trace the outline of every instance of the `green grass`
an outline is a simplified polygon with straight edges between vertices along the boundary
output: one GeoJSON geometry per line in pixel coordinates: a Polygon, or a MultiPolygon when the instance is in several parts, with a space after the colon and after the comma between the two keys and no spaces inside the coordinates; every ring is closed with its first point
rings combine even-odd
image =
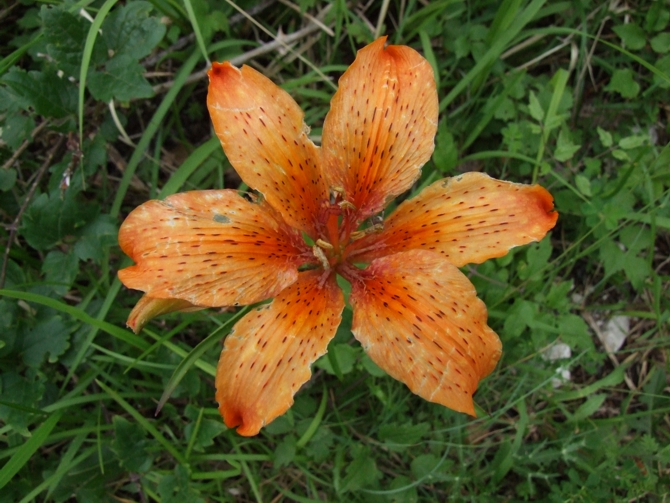
{"type": "Polygon", "coordinates": [[[670,107],[670,5],[665,1],[630,3],[533,0],[346,3],[299,0],[295,10],[280,2],[189,0],[46,2],[21,0],[0,7],[0,240],[3,259],[0,292],[0,503],[23,501],[76,502],[477,501],[666,501],[670,495],[670,389],[668,356],[670,307],[670,107]],[[476,393],[477,420],[422,400],[372,366],[350,333],[350,310],[324,358],[290,410],[249,440],[224,427],[214,403],[213,376],[222,339],[239,310],[211,310],[157,318],[136,337],[124,323],[139,295],[120,286],[115,273],[128,264],[115,240],[123,216],[146,200],[184,190],[239,187],[240,182],[213,137],[206,106],[205,62],[232,59],[259,69],[295,96],[317,138],[338,77],[377,30],[393,43],[410,45],[424,54],[436,72],[441,112],[435,151],[413,193],[434,179],[474,170],[516,182],[538,182],[552,191],[560,217],[557,226],[543,242],[515,249],[505,257],[464,268],[489,308],[489,324],[503,339],[504,358],[476,393]],[[612,318],[624,325],[625,342],[608,354],[601,339],[613,332],[612,318]],[[560,343],[571,350],[563,359],[546,359],[546,350],[560,343]],[[278,33],[292,38],[291,44],[271,44],[278,33]],[[171,395],[157,416],[155,410],[165,393],[171,395]],[[312,27],[309,14],[328,28],[312,27]]]}

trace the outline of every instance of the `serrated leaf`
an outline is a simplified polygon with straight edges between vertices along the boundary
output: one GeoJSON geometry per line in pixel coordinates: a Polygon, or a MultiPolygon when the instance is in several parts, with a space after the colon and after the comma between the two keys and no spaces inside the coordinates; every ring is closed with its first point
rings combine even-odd
{"type": "Polygon", "coordinates": [[[31,381],[21,376],[15,372],[9,372],[0,376],[0,386],[2,391],[1,398],[4,404],[0,404],[0,418],[6,425],[10,426],[19,433],[24,436],[29,436],[28,425],[35,418],[35,414],[26,410],[35,408],[38,402],[42,397],[45,391],[45,387],[42,381],[31,381]],[[20,407],[13,407],[9,404],[15,404],[20,407]]]}
{"type": "Polygon", "coordinates": [[[40,13],[44,35],[48,53],[58,69],[63,71],[69,77],[79,77],[79,71],[89,23],[81,16],[69,12],[66,4],[54,7],[43,6],[40,13]]]}
{"type": "Polygon", "coordinates": [[[413,424],[410,422],[402,424],[393,423],[381,426],[379,429],[379,439],[389,444],[400,444],[401,449],[405,449],[407,445],[416,444],[430,429],[430,423],[423,423],[413,424]]]}
{"type": "Polygon", "coordinates": [[[76,199],[76,195],[67,191],[63,200],[57,191],[50,195],[42,194],[33,201],[25,212],[20,230],[21,234],[32,247],[39,250],[49,249],[59,242],[67,235],[74,235],[98,214],[96,206],[80,204],[76,199]]]}
{"type": "Polygon", "coordinates": [[[377,468],[375,461],[372,457],[369,448],[359,445],[355,445],[352,449],[352,454],[353,460],[347,467],[345,476],[342,482],[342,492],[355,491],[364,487],[372,484],[382,476],[377,468]]]}
{"type": "Polygon", "coordinates": [[[126,102],[136,98],[148,98],[154,95],[153,88],[143,76],[145,69],[130,56],[126,55],[116,56],[106,64],[104,71],[95,71],[88,76],[89,89],[94,98],[106,102],[114,98],[122,102],[126,102]]]}
{"type": "Polygon", "coordinates": [[[95,219],[83,226],[79,234],[80,238],[75,244],[74,250],[77,257],[83,261],[91,259],[99,263],[105,256],[104,252],[106,248],[117,244],[118,226],[113,218],[109,215],[105,214],[100,214],[95,219]]]}
{"type": "Polygon", "coordinates": [[[545,113],[537,97],[533,91],[530,91],[529,96],[529,112],[532,117],[538,122],[542,122],[544,117],[545,113]]]}
{"type": "Polygon", "coordinates": [[[135,62],[151,53],[153,49],[162,39],[165,34],[166,27],[158,18],[149,16],[153,8],[150,3],[142,1],[134,1],[114,10],[105,20],[102,26],[102,38],[106,44],[107,48],[113,55],[115,59],[124,56],[135,62]]]}
{"type": "Polygon", "coordinates": [[[151,455],[147,453],[146,447],[150,443],[146,437],[146,431],[138,423],[132,423],[120,416],[116,416],[112,419],[115,434],[115,438],[112,444],[112,448],[116,453],[120,464],[125,468],[131,472],[142,473],[148,471],[152,464],[153,459],[151,455]]]}
{"type": "Polygon", "coordinates": [[[629,24],[619,25],[614,27],[613,30],[621,39],[627,48],[631,50],[638,50],[644,47],[646,43],[646,35],[643,29],[635,23],[627,23],[629,24]]]}
{"type": "Polygon", "coordinates": [[[626,68],[615,70],[609,83],[605,88],[605,90],[619,93],[624,98],[630,99],[634,98],[639,94],[640,86],[634,79],[632,69],[626,68]]]}
{"type": "Polygon", "coordinates": [[[411,464],[411,470],[413,475],[416,480],[424,480],[427,482],[436,478],[440,467],[441,460],[432,454],[423,454],[416,457],[411,464]]]}
{"type": "Polygon", "coordinates": [[[556,148],[554,152],[554,156],[559,162],[564,162],[572,158],[577,151],[581,148],[581,145],[577,145],[573,143],[569,135],[562,130],[561,130],[558,137],[557,142],[556,148]]]}
{"type": "Polygon", "coordinates": [[[600,141],[604,147],[609,148],[613,143],[612,134],[598,126],[597,129],[600,141]]]}
{"type": "Polygon", "coordinates": [[[32,71],[26,72],[14,66],[10,71],[5,74],[0,81],[10,87],[16,94],[22,98],[21,102],[25,109],[32,107],[37,114],[47,117],[62,118],[75,112],[77,104],[77,92],[75,86],[68,79],[59,77],[52,69],[48,69],[43,72],[32,71]]]}
{"type": "MultiPolygon", "coordinates": [[[[329,351],[335,354],[330,356],[337,358],[337,363],[342,374],[346,374],[352,371],[359,353],[358,349],[347,344],[334,344],[329,349],[329,351]]],[[[327,355],[326,355],[317,361],[316,366],[323,369],[328,373],[332,375],[336,375],[335,371],[331,362],[327,355]]]]}
{"type": "Polygon", "coordinates": [[[296,451],[296,440],[294,436],[290,435],[284,438],[277,446],[274,453],[274,468],[276,469],[291,463],[295,457],[296,451]]]}
{"type": "Polygon", "coordinates": [[[627,278],[628,278],[635,289],[640,290],[645,285],[645,281],[650,277],[651,273],[648,261],[641,257],[636,256],[634,253],[629,252],[625,254],[625,258],[623,262],[623,268],[627,278]]]}
{"type": "Polygon", "coordinates": [[[72,253],[66,254],[58,250],[52,250],[47,254],[42,265],[42,271],[46,276],[47,283],[55,283],[50,286],[54,292],[62,296],[69,290],[78,273],[78,259],[76,255],[72,253]]]}
{"type": "Polygon", "coordinates": [[[49,363],[55,363],[61,355],[66,351],[69,346],[69,339],[72,329],[72,325],[64,322],[60,315],[56,315],[48,319],[40,322],[23,338],[22,344],[23,362],[27,365],[33,367],[38,367],[42,362],[47,354],[49,363]]]}
{"type": "Polygon", "coordinates": [[[579,348],[591,351],[595,350],[594,344],[586,322],[580,316],[572,314],[558,316],[558,328],[561,339],[572,348],[579,348]]]}
{"type": "Polygon", "coordinates": [[[457,163],[458,153],[458,149],[453,136],[444,122],[439,124],[435,142],[435,148],[433,156],[433,160],[437,168],[443,173],[447,173],[454,169],[457,163]]]}

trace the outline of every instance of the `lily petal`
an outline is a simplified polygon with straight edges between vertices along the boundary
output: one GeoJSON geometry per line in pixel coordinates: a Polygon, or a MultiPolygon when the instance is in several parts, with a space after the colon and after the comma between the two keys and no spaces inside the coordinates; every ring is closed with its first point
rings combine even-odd
{"type": "Polygon", "coordinates": [[[506,255],[511,248],[540,240],[554,227],[559,214],[553,210],[553,199],[547,190],[538,185],[526,185],[496,180],[482,173],[472,172],[456,177],[439,180],[423,190],[418,196],[403,202],[387,220],[382,234],[372,234],[352,244],[350,254],[358,260],[365,262],[377,257],[414,249],[422,249],[439,253],[447,260],[458,267],[471,263],[480,263],[488,259],[506,255]]]}
{"type": "Polygon", "coordinates": [[[354,310],[352,331],[373,361],[393,377],[406,384],[411,391],[428,400],[474,416],[473,394],[480,380],[493,370],[501,354],[501,343],[498,337],[487,325],[487,311],[483,302],[477,298],[473,285],[457,268],[435,253],[416,250],[411,252],[399,253],[374,260],[369,267],[361,272],[362,281],[353,281],[350,301],[354,310]]]}
{"type": "Polygon", "coordinates": [[[139,333],[148,321],[158,316],[174,312],[191,312],[201,310],[206,308],[200,306],[196,306],[187,301],[179,299],[158,299],[143,295],[132,310],[127,321],[127,326],[132,329],[135,334],[139,333]]]}
{"type": "Polygon", "coordinates": [[[330,186],[344,188],[345,198],[359,210],[359,220],[364,219],[382,210],[389,200],[408,189],[420,175],[421,166],[432,156],[438,117],[438,99],[432,67],[418,52],[406,46],[384,46],[387,37],[382,37],[359,51],[355,61],[339,80],[339,88],[331,102],[331,109],[324,122],[322,149],[324,172],[330,186]]]}
{"type": "Polygon", "coordinates": [[[124,252],[135,261],[135,265],[119,271],[119,277],[125,286],[146,292],[150,297],[182,299],[196,305],[212,307],[254,303],[274,296],[298,278],[297,268],[302,263],[300,258],[302,237],[275,217],[261,205],[249,202],[232,190],[186,192],[173,195],[162,201],[152,200],[135,209],[122,224],[119,234],[119,243],[124,252]]]}
{"type": "Polygon", "coordinates": [[[290,225],[306,232],[312,237],[316,236],[316,220],[320,206],[328,199],[327,187],[321,173],[319,150],[308,137],[309,128],[303,122],[304,114],[292,97],[261,74],[248,66],[239,69],[226,62],[222,64],[214,63],[209,72],[210,83],[207,102],[214,128],[228,159],[242,179],[248,186],[261,192],[272,206],[279,211],[290,225]]]}
{"type": "Polygon", "coordinates": [[[227,426],[231,428],[240,425],[236,432],[245,436],[256,435],[262,427],[286,411],[293,403],[293,396],[311,376],[310,365],[327,351],[327,345],[334,336],[341,319],[344,302],[342,293],[332,275],[323,282],[323,271],[301,272],[298,281],[279,294],[271,303],[260,307],[244,316],[235,326],[226,339],[217,369],[216,382],[216,396],[221,414],[227,426]]]}

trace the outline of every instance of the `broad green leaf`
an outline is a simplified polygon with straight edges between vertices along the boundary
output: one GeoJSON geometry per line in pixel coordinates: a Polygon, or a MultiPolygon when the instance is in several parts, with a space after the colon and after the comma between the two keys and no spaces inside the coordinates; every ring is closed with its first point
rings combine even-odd
{"type": "Polygon", "coordinates": [[[624,98],[631,99],[636,97],[639,93],[640,89],[640,85],[634,80],[632,70],[628,68],[615,70],[609,83],[605,88],[605,90],[619,93],[624,98]]]}
{"type": "MultiPolygon", "coordinates": [[[[82,16],[69,12],[65,4],[57,6],[43,6],[40,12],[45,40],[47,47],[47,52],[54,62],[57,68],[65,73],[66,77],[72,77],[79,78],[79,70],[89,23],[82,16]]],[[[103,57],[104,52],[99,49],[96,54],[103,57]]]]}
{"type": "Polygon", "coordinates": [[[60,315],[55,315],[48,319],[40,322],[31,330],[27,333],[22,342],[23,362],[27,365],[33,367],[38,367],[42,362],[47,354],[49,363],[55,363],[62,354],[66,351],[69,346],[69,340],[70,334],[73,328],[71,324],[64,322],[60,315]]]}
{"type": "Polygon", "coordinates": [[[146,436],[146,432],[138,423],[132,423],[120,416],[114,416],[112,421],[114,428],[115,438],[112,444],[112,449],[116,452],[120,464],[129,471],[143,473],[147,471],[151,468],[153,457],[146,451],[150,443],[146,436]]]}
{"type": "Polygon", "coordinates": [[[274,453],[274,468],[276,469],[290,464],[295,457],[296,451],[296,438],[292,435],[287,435],[277,446],[274,453]]]}
{"type": "MultiPolygon", "coordinates": [[[[332,352],[336,360],[342,375],[352,372],[353,368],[359,353],[358,349],[347,344],[335,344],[329,347],[329,353],[332,352]]],[[[323,369],[328,373],[332,375],[337,375],[327,354],[316,362],[316,366],[323,369]]]]}
{"type": "Polygon", "coordinates": [[[77,275],[79,270],[79,261],[77,257],[74,253],[64,253],[59,250],[52,250],[47,254],[42,265],[42,271],[46,276],[46,281],[50,283],[58,283],[49,285],[55,293],[62,296],[69,290],[77,275]]]}
{"type": "Polygon", "coordinates": [[[99,263],[105,256],[105,250],[111,246],[116,245],[118,240],[118,225],[111,216],[104,214],[100,214],[93,220],[82,227],[79,233],[80,237],[75,244],[74,251],[77,257],[83,261],[91,259],[99,263]]]}
{"type": "Polygon", "coordinates": [[[33,200],[24,214],[20,231],[30,246],[39,250],[47,250],[59,242],[66,236],[78,233],[97,213],[97,207],[79,202],[76,195],[68,190],[62,200],[59,192],[54,192],[49,195],[43,194],[33,200]]]}
{"type": "MultiPolygon", "coordinates": [[[[22,113],[11,113],[6,119],[0,130],[0,136],[10,149],[15,150],[28,138],[31,132],[35,127],[35,122],[33,118],[22,113]]],[[[2,190],[1,184],[0,186],[0,190],[2,190]]],[[[5,170],[0,170],[1,172],[5,170]]]]}
{"type": "Polygon", "coordinates": [[[444,122],[439,124],[435,142],[435,149],[433,155],[433,160],[438,170],[439,170],[443,173],[449,173],[454,169],[458,161],[458,149],[453,136],[444,122]]]}
{"type": "Polygon", "coordinates": [[[594,351],[595,349],[591,335],[588,326],[582,317],[572,314],[558,316],[558,329],[562,340],[573,348],[580,348],[584,350],[594,351]]]}
{"type": "Polygon", "coordinates": [[[618,35],[629,50],[638,50],[644,47],[646,43],[646,35],[643,29],[635,23],[630,23],[613,27],[613,31],[618,35]]]}
{"type": "Polygon", "coordinates": [[[108,103],[113,98],[122,102],[126,102],[136,98],[148,98],[154,95],[153,88],[143,76],[144,69],[135,59],[128,55],[122,54],[107,62],[103,71],[96,71],[89,75],[88,79],[90,92],[97,99],[108,103]]]}
{"type": "Polygon", "coordinates": [[[404,451],[406,444],[416,444],[431,429],[430,424],[425,422],[416,424],[409,422],[403,424],[393,423],[381,426],[378,435],[379,439],[389,444],[401,444],[404,451]]]}
{"type": "MultiPolygon", "coordinates": [[[[108,51],[116,59],[123,56],[122,61],[130,61],[135,62],[151,53],[153,49],[162,39],[166,31],[166,27],[159,18],[150,16],[153,7],[150,3],[142,1],[134,1],[114,10],[105,20],[102,26],[102,39],[105,43],[108,51]]],[[[107,63],[108,71],[113,71],[107,63]]],[[[117,71],[120,67],[114,67],[117,71]]]]}
{"type": "Polygon", "coordinates": [[[35,418],[35,414],[28,411],[35,408],[38,402],[42,397],[45,391],[45,387],[42,381],[35,379],[29,380],[21,376],[15,372],[9,372],[0,376],[0,382],[2,393],[0,397],[3,403],[0,403],[0,420],[23,436],[28,436],[29,434],[27,427],[35,418]],[[16,403],[16,407],[11,405],[16,403]]]}
{"type": "Polygon", "coordinates": [[[351,450],[351,455],[353,459],[346,469],[346,475],[342,481],[342,492],[356,491],[366,486],[373,484],[377,479],[381,478],[381,472],[377,469],[375,461],[371,454],[370,449],[361,445],[354,444],[351,450]]]}
{"type": "Polygon", "coordinates": [[[59,77],[53,69],[46,69],[42,72],[36,71],[27,72],[14,66],[9,72],[3,76],[0,82],[6,84],[18,95],[22,98],[22,103],[26,109],[30,106],[37,114],[47,117],[62,118],[76,111],[77,101],[77,94],[76,87],[66,77],[59,77]]]}

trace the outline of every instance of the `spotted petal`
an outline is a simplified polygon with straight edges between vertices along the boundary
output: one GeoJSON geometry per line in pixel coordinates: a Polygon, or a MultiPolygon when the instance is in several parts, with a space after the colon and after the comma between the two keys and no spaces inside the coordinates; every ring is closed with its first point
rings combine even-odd
{"type": "Polygon", "coordinates": [[[331,102],[331,109],[324,122],[322,149],[324,172],[330,186],[343,188],[347,200],[359,209],[359,218],[363,219],[380,211],[391,198],[407,190],[419,176],[421,167],[432,156],[438,116],[438,101],[432,66],[418,53],[407,46],[384,46],[387,37],[383,37],[359,51],[355,61],[339,80],[339,88],[331,102]]]}
{"type": "Polygon", "coordinates": [[[300,236],[261,205],[250,202],[231,190],[215,191],[195,191],[172,195],[163,201],[151,200],[135,209],[124,222],[119,232],[119,243],[124,252],[135,261],[136,265],[119,271],[119,278],[127,287],[143,291],[153,298],[170,298],[184,300],[199,306],[222,306],[253,303],[274,296],[297,279],[297,268],[301,263],[300,236]]]}
{"type": "Polygon", "coordinates": [[[292,97],[261,74],[248,66],[239,69],[226,62],[222,64],[214,63],[209,73],[210,81],[207,103],[216,133],[230,162],[247,185],[261,192],[272,206],[279,211],[290,225],[316,237],[316,220],[320,206],[328,200],[327,188],[321,174],[319,150],[308,137],[308,129],[303,120],[304,114],[292,97]]]}
{"type": "Polygon", "coordinates": [[[361,274],[362,281],[353,281],[350,301],[354,309],[352,331],[373,361],[393,377],[405,383],[413,392],[426,399],[474,416],[473,395],[480,380],[493,370],[501,354],[500,338],[487,326],[487,312],[484,303],[476,297],[475,289],[468,279],[454,266],[435,253],[416,250],[411,252],[399,253],[374,260],[361,274]]]}
{"type": "Polygon", "coordinates": [[[323,271],[301,272],[298,281],[286,289],[269,304],[260,307],[249,313],[237,323],[226,339],[217,369],[216,384],[219,409],[228,428],[238,426],[238,434],[249,436],[257,434],[261,428],[286,411],[293,404],[293,394],[311,377],[310,364],[326,352],[328,343],[334,336],[341,319],[344,301],[333,275],[323,281],[323,271]]]}
{"type": "Polygon", "coordinates": [[[204,309],[204,307],[196,306],[187,301],[179,299],[158,299],[152,298],[144,294],[134,307],[129,316],[127,322],[127,326],[132,329],[134,333],[139,333],[149,320],[158,316],[174,312],[191,312],[204,309]]]}
{"type": "Polygon", "coordinates": [[[488,259],[503,256],[513,247],[541,240],[557,221],[558,213],[553,210],[553,199],[549,192],[539,185],[526,185],[496,180],[482,173],[467,173],[460,176],[437,181],[422,191],[418,196],[403,202],[384,224],[384,231],[380,234],[372,234],[352,244],[349,252],[359,261],[369,261],[376,257],[414,249],[422,249],[440,253],[445,259],[459,267],[469,263],[480,263],[488,259]]]}

